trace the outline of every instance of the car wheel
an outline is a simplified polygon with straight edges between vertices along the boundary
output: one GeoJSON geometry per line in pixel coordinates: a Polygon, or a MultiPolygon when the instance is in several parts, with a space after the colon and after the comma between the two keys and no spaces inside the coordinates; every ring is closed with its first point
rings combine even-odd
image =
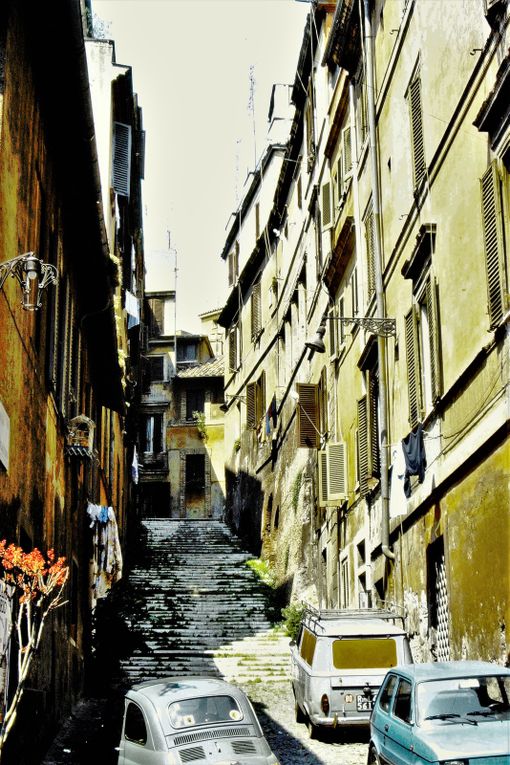
{"type": "Polygon", "coordinates": [[[297,723],[305,723],[306,721],[306,717],[302,711],[296,699],[295,700],[295,719],[297,723]]]}
{"type": "Polygon", "coordinates": [[[368,761],[368,765],[380,765],[380,760],[378,755],[375,749],[371,748],[369,752],[368,761]]]}

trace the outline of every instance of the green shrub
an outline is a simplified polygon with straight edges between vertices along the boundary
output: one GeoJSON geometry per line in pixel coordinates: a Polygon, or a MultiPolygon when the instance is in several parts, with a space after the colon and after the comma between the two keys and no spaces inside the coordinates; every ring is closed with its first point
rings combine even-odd
{"type": "Polygon", "coordinates": [[[294,602],[283,608],[282,607],[281,613],[284,620],[284,626],[287,633],[292,640],[296,640],[298,633],[300,624],[305,608],[304,604],[300,602],[294,602]]]}

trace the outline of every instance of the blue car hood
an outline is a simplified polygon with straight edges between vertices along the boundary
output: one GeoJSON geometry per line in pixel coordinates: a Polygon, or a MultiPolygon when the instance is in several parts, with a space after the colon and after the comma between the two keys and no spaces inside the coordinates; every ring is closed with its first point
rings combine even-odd
{"type": "Polygon", "coordinates": [[[413,743],[415,754],[432,761],[447,757],[456,758],[484,757],[510,755],[510,721],[492,720],[488,721],[484,720],[476,725],[470,724],[450,724],[446,723],[426,729],[422,728],[420,734],[416,735],[413,743]]]}

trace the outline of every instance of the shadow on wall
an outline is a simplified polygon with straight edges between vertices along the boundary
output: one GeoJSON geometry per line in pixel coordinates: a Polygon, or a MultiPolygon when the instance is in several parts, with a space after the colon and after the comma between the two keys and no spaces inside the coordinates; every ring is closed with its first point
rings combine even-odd
{"type": "Polygon", "coordinates": [[[264,498],[261,482],[256,478],[243,471],[235,473],[226,467],[226,492],[225,521],[244,542],[248,550],[258,557],[261,552],[262,543],[261,536],[262,513],[264,498]]]}

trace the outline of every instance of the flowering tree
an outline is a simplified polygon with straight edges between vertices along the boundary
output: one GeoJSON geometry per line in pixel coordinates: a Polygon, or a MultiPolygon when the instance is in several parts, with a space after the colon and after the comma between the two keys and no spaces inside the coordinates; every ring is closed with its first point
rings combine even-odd
{"type": "Polygon", "coordinates": [[[49,550],[45,556],[36,548],[27,554],[19,547],[13,544],[7,546],[4,539],[0,544],[0,559],[3,571],[0,567],[0,579],[3,572],[3,581],[20,593],[16,622],[18,671],[17,684],[13,695],[6,708],[0,733],[0,758],[8,735],[16,719],[18,707],[24,691],[25,684],[33,657],[39,646],[46,618],[51,611],[64,604],[63,591],[69,575],[69,568],[65,563],[65,557],[56,558],[53,550],[49,550]]]}

